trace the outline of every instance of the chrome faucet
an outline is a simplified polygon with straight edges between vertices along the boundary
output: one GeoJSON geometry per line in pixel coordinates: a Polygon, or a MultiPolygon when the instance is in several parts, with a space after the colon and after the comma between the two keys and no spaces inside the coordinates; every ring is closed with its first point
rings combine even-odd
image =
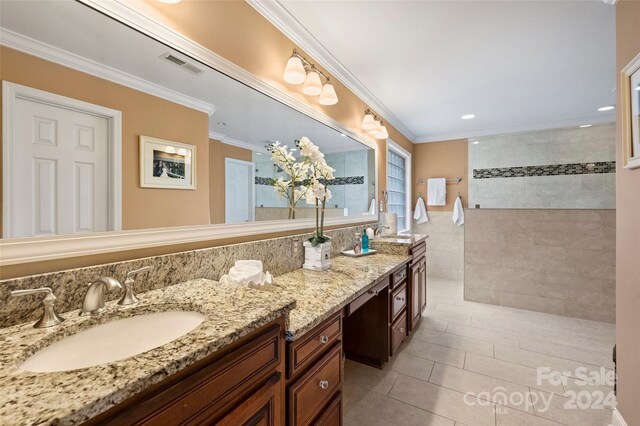
{"type": "Polygon", "coordinates": [[[58,316],[55,311],[55,307],[54,305],[56,298],[50,287],[44,287],[42,288],[10,291],[12,297],[43,293],[47,294],[42,301],[43,305],[43,312],[42,317],[32,326],[35,328],[44,328],[57,325],[64,321],[64,319],[58,316]]]}
{"type": "Polygon", "coordinates": [[[389,226],[383,225],[382,225],[375,229],[374,236],[380,237],[381,235],[381,231],[383,228],[386,229],[390,229],[389,226]]]}
{"type": "Polygon", "coordinates": [[[121,285],[116,279],[108,277],[102,277],[97,280],[89,284],[79,316],[94,315],[102,313],[105,309],[104,295],[106,291],[110,291],[123,288],[121,285]]]}

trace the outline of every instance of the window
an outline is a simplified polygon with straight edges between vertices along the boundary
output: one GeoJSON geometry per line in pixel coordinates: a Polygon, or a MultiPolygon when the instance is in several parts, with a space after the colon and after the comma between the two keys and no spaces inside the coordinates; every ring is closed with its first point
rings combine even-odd
{"type": "Polygon", "coordinates": [[[387,180],[388,202],[387,208],[388,212],[397,214],[398,231],[402,232],[410,229],[410,208],[409,204],[410,184],[410,171],[411,155],[399,146],[390,140],[387,157],[388,161],[387,170],[387,180]]]}

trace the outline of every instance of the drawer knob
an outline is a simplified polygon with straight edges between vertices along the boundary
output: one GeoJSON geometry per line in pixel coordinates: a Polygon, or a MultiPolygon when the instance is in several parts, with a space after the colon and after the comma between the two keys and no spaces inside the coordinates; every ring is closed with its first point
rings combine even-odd
{"type": "Polygon", "coordinates": [[[399,330],[401,333],[405,333],[405,329],[404,328],[400,328],[399,330]]]}
{"type": "Polygon", "coordinates": [[[325,380],[321,380],[319,383],[319,387],[325,390],[329,387],[329,382],[325,380]]]}
{"type": "Polygon", "coordinates": [[[319,339],[319,340],[321,344],[325,344],[328,343],[329,339],[328,336],[321,335],[319,339]]]}

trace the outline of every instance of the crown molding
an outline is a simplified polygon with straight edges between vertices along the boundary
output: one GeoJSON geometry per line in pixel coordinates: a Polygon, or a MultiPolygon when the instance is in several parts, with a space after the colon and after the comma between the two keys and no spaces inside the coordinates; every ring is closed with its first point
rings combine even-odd
{"type": "Polygon", "coordinates": [[[106,1],[102,0],[77,0],[77,1],[126,25],[141,33],[146,35],[232,78],[334,129],[371,148],[376,149],[377,144],[375,140],[365,137],[348,128],[341,123],[317,110],[306,103],[297,99],[264,81],[243,68],[181,34],[162,22],[153,18],[156,13],[151,7],[139,1],[115,0],[106,1]]]}
{"type": "Polygon", "coordinates": [[[231,138],[219,132],[209,131],[209,138],[217,140],[224,144],[234,146],[256,152],[266,153],[267,151],[266,147],[263,147],[246,142],[231,138]]]}
{"type": "Polygon", "coordinates": [[[249,4],[297,45],[316,60],[333,76],[358,97],[383,117],[386,122],[392,125],[410,141],[415,142],[416,137],[402,121],[397,117],[325,47],[277,0],[264,1],[260,0],[245,0],[249,4]]]}
{"type": "Polygon", "coordinates": [[[205,113],[211,116],[217,111],[214,105],[183,94],[105,65],[28,37],[4,28],[0,28],[0,44],[7,47],[90,75],[152,95],[205,113]]]}
{"type": "Polygon", "coordinates": [[[585,118],[551,122],[540,123],[528,125],[500,128],[489,129],[474,131],[429,135],[418,137],[416,143],[427,143],[445,141],[460,139],[468,139],[489,136],[530,132],[577,127],[583,124],[592,124],[594,125],[615,123],[616,118],[614,114],[604,114],[604,115],[585,118]]]}

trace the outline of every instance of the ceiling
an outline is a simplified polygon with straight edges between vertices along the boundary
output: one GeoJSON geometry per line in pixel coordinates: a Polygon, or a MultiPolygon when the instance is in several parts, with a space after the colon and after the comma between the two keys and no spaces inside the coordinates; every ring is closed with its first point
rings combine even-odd
{"type": "Polygon", "coordinates": [[[292,147],[293,141],[304,135],[310,138],[324,153],[360,150],[368,147],[313,119],[247,86],[113,20],[77,2],[68,0],[24,1],[3,0],[0,4],[0,24],[3,30],[1,42],[6,45],[9,36],[19,37],[21,46],[31,47],[31,42],[35,42],[36,48],[46,47],[46,52],[54,60],[71,56],[72,60],[65,64],[77,63],[87,70],[99,68],[99,75],[115,76],[123,81],[142,81],[177,93],[212,105],[215,110],[209,121],[209,129],[213,137],[228,143],[244,146],[257,151],[264,151],[264,146],[272,141],[279,141],[292,147]],[[205,71],[197,76],[161,58],[165,53],[171,53],[205,71]]]}
{"type": "Polygon", "coordinates": [[[344,75],[336,77],[358,91],[358,87],[369,94],[375,105],[371,105],[415,142],[433,141],[616,121],[614,112],[597,112],[598,107],[615,104],[615,9],[599,0],[556,1],[312,1],[281,0],[263,5],[253,5],[296,41],[303,40],[302,47],[310,53],[325,52],[314,58],[330,70],[341,69],[344,75]],[[461,120],[464,114],[476,114],[473,120],[461,120]],[[263,13],[262,7],[277,13],[263,13]]]}

